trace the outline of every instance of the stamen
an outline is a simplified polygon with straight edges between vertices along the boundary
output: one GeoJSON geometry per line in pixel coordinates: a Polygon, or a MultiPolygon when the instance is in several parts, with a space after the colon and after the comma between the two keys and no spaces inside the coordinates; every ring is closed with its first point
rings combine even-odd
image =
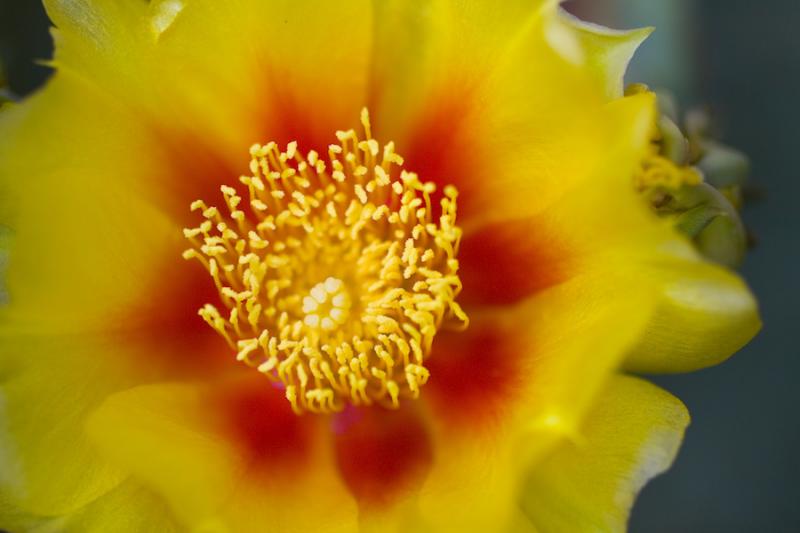
{"type": "Polygon", "coordinates": [[[372,137],[367,110],[362,111],[363,140],[356,131],[337,132],[339,144],[329,146],[327,162],[313,151],[302,157],[295,142],[281,152],[275,143],[251,146],[250,175],[239,178],[248,193],[246,202],[234,187],[221,187],[228,213],[197,200],[191,210],[201,213],[205,221],[183,233],[193,246],[183,254],[186,259],[196,259],[206,268],[218,289],[225,312],[207,303],[198,314],[228,342],[238,359],[285,387],[285,393],[295,412],[340,412],[347,404],[397,407],[402,398],[417,398],[430,375],[424,364],[437,331],[442,327],[466,328],[468,318],[455,300],[461,289],[457,257],[462,231],[456,224],[457,190],[451,186],[444,188],[439,221],[434,220],[431,197],[436,185],[421,182],[416,174],[401,169],[403,162],[391,143],[382,147],[372,137]]]}

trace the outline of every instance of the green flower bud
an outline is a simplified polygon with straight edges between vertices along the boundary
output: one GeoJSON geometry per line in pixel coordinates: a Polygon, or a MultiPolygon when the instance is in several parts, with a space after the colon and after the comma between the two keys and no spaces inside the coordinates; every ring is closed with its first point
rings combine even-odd
{"type": "MultiPolygon", "coordinates": [[[[673,98],[667,94],[658,94],[660,114],[655,125],[651,152],[643,161],[634,183],[659,216],[673,219],[676,228],[690,238],[700,252],[710,260],[732,268],[739,265],[743,259],[747,246],[746,232],[739,214],[741,203],[741,188],[749,173],[749,161],[744,154],[708,138],[711,123],[706,113],[697,111],[688,114],[685,121],[688,137],[678,125],[678,112],[673,98]]],[[[629,93],[647,90],[644,86],[636,85],[629,88],[629,93]]]]}

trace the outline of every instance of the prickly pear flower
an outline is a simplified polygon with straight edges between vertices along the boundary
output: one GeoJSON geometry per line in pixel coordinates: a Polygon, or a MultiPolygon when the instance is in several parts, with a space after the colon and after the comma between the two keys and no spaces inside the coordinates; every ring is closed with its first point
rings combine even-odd
{"type": "Polygon", "coordinates": [[[0,373],[0,526],[15,531],[338,531],[623,531],[635,495],[647,480],[670,466],[689,419],[684,406],[673,396],[626,372],[688,371],[718,363],[745,344],[760,326],[754,300],[738,276],[703,259],[684,236],[655,215],[637,191],[636,177],[656,160],[651,143],[656,113],[653,93],[621,94],[626,63],[648,31],[615,32],[583,24],[560,12],[556,1],[460,2],[450,0],[382,1],[44,0],[55,29],[54,77],[42,91],[0,115],[1,223],[11,229],[0,373]]]}

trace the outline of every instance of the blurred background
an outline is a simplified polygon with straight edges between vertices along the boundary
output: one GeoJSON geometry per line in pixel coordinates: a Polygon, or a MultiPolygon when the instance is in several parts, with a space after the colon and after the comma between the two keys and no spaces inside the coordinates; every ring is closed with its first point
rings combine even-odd
{"type": "MultiPolygon", "coordinates": [[[[654,25],[657,30],[641,49],[630,69],[629,80],[672,91],[685,108],[706,104],[711,111],[721,140],[747,153],[754,164],[749,188],[762,198],[746,207],[745,221],[758,242],[741,269],[762,303],[765,328],[757,339],[725,365],[690,375],[653,378],[688,404],[694,420],[674,469],[648,485],[633,512],[631,533],[800,533],[800,390],[800,177],[798,160],[800,149],[800,0],[574,0],[565,6],[585,19],[620,29],[654,25]]],[[[5,65],[10,91],[24,96],[42,85],[49,72],[34,61],[51,57],[48,23],[38,0],[0,0],[0,61],[5,65]]]]}

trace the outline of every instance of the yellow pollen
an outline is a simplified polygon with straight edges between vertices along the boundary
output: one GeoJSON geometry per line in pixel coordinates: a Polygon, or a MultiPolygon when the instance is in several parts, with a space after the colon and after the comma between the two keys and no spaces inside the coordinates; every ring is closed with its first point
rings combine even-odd
{"type": "Polygon", "coordinates": [[[639,170],[635,177],[635,186],[639,192],[658,188],[664,188],[670,190],[677,190],[684,186],[696,186],[703,182],[702,174],[693,167],[689,166],[679,166],[667,158],[656,153],[652,153],[645,157],[639,170]]]}
{"type": "Polygon", "coordinates": [[[456,188],[446,186],[437,214],[430,199],[436,185],[420,181],[417,175],[402,169],[403,161],[391,143],[382,146],[372,138],[368,112],[362,111],[363,139],[355,130],[336,132],[339,143],[329,147],[327,160],[313,150],[303,157],[294,141],[282,152],[275,143],[251,146],[250,175],[239,178],[246,195],[229,186],[221,186],[226,212],[197,199],[190,207],[204,218],[197,227],[183,230],[191,245],[183,257],[200,261],[217,287],[224,310],[207,303],[198,314],[227,341],[238,359],[285,387],[285,394],[295,412],[340,412],[347,404],[397,407],[402,398],[417,398],[430,375],[425,366],[436,332],[442,327],[465,328],[469,319],[455,300],[461,289],[457,256],[462,232],[456,224],[456,188]]]}

